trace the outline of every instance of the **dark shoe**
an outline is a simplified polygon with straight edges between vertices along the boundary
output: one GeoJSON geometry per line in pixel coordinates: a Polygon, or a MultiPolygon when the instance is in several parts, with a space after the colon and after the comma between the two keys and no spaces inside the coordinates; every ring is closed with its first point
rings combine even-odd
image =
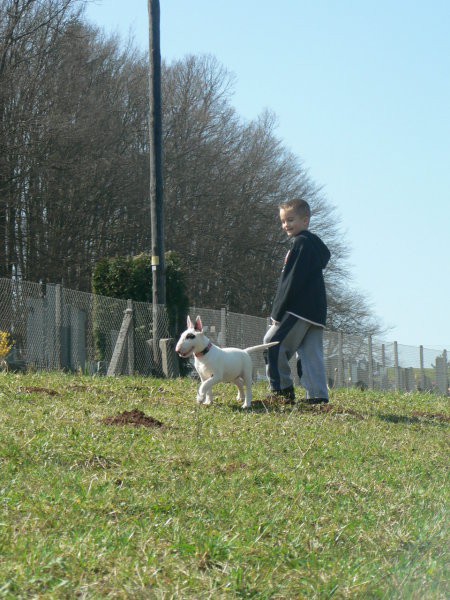
{"type": "Polygon", "coordinates": [[[281,397],[280,402],[283,405],[295,405],[296,403],[295,398],[296,397],[292,398],[281,397]]]}
{"type": "Polygon", "coordinates": [[[329,401],[329,399],[325,398],[306,398],[302,399],[302,401],[303,403],[311,405],[323,404],[327,404],[329,401]]]}
{"type": "Polygon", "coordinates": [[[270,394],[266,396],[266,401],[271,402],[277,402],[286,405],[291,405],[295,404],[295,391],[293,386],[280,390],[272,390],[270,394]]]}

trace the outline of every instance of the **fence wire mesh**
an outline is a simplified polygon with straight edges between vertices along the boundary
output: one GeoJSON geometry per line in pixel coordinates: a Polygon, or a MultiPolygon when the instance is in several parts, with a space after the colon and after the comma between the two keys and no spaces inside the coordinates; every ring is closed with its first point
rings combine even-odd
{"type": "MultiPolygon", "coordinates": [[[[59,285],[34,283],[0,278],[0,330],[10,333],[15,344],[7,359],[10,369],[58,370],[79,371],[91,374],[138,374],[146,376],[175,376],[187,372],[186,364],[177,357],[174,349],[176,340],[170,339],[168,317],[165,308],[146,303],[115,299],[67,289],[59,285]]],[[[325,364],[330,388],[353,387],[369,389],[412,391],[418,390],[449,394],[449,367],[446,351],[410,346],[325,330],[324,341],[325,364]]],[[[200,315],[207,335],[213,343],[221,346],[244,348],[261,344],[269,325],[267,319],[230,312],[224,308],[217,310],[195,307],[190,308],[191,317],[200,315]]],[[[265,380],[265,366],[262,352],[254,352],[252,356],[254,367],[254,380],[265,380]]],[[[292,372],[296,374],[295,361],[292,357],[292,372]]]]}

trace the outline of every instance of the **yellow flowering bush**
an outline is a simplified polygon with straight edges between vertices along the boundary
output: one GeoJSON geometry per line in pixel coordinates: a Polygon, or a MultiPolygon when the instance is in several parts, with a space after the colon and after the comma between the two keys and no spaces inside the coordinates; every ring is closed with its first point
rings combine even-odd
{"type": "Polygon", "coordinates": [[[4,360],[7,356],[11,350],[13,346],[13,342],[10,334],[6,332],[2,331],[0,331],[0,360],[4,360]]]}

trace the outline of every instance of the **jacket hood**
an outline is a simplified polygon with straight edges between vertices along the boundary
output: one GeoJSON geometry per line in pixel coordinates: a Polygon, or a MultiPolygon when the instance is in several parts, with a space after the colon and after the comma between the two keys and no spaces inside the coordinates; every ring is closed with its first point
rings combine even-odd
{"type": "Polygon", "coordinates": [[[317,253],[319,260],[321,268],[324,270],[330,260],[331,254],[328,248],[324,242],[316,235],[312,233],[308,230],[303,230],[299,235],[305,237],[310,240],[313,244],[317,253]]]}

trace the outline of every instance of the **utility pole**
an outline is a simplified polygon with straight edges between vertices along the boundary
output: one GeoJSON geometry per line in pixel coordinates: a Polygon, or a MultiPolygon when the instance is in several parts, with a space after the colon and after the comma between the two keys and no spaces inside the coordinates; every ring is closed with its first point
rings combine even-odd
{"type": "Polygon", "coordinates": [[[166,305],[164,242],[163,184],[162,153],[162,113],[161,90],[161,63],[160,40],[160,5],[159,0],[148,0],[149,26],[149,138],[150,172],[151,243],[153,324],[153,354],[156,366],[160,366],[160,359],[159,342],[164,324],[158,317],[158,305],[166,305]]]}

